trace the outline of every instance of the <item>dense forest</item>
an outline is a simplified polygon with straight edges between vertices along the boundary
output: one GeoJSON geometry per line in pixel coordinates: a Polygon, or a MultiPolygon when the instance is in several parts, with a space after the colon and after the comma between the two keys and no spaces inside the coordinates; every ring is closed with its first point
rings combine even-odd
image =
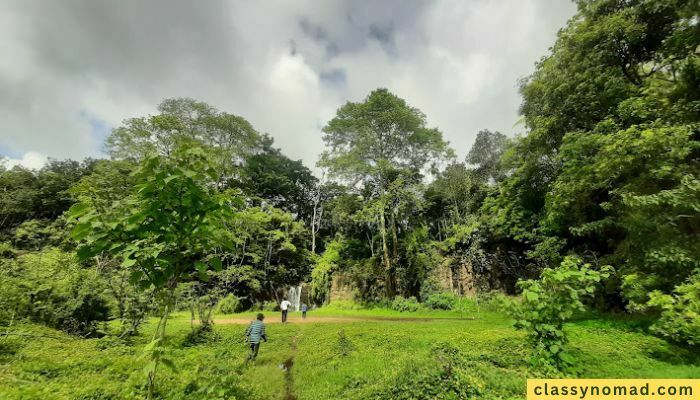
{"type": "Polygon", "coordinates": [[[235,311],[272,308],[291,287],[305,282],[316,305],[328,304],[333,283],[341,280],[353,288],[354,301],[364,304],[429,303],[437,306],[459,295],[489,296],[494,290],[513,295],[532,287],[517,282],[543,278],[560,266],[601,275],[605,285],[586,301],[603,311],[647,314],[655,319],[653,331],[671,341],[693,345],[700,344],[700,6],[693,0],[579,0],[577,13],[559,33],[550,53],[537,62],[533,73],[520,82],[522,123],[528,134],[512,137],[486,128],[479,132],[465,159],[460,159],[428,117],[397,94],[382,88],[341,106],[323,129],[324,148],[315,170],[285,156],[269,135],[257,131],[245,118],[189,98],[163,99],[156,114],[128,119],[109,134],[103,147],[110,159],[50,160],[42,169],[0,168],[0,326],[25,318],[86,337],[102,334],[102,321],[121,320],[120,336],[134,335],[149,314],[164,317],[157,331],[164,331],[169,311],[187,309],[206,326],[215,306],[224,304],[235,311]],[[436,278],[437,271],[449,271],[450,285],[436,278]]]}

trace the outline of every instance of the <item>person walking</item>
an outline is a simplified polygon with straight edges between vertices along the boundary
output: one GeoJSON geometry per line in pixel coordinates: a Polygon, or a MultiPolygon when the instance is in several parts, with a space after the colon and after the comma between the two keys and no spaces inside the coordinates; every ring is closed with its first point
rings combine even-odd
{"type": "Polygon", "coordinates": [[[261,313],[258,313],[256,320],[252,321],[247,329],[245,334],[247,342],[250,344],[251,352],[246,361],[254,361],[257,357],[261,340],[267,342],[267,338],[265,330],[265,326],[263,322],[265,316],[261,313]]]}
{"type": "Polygon", "coordinates": [[[291,302],[289,302],[286,298],[281,302],[280,307],[282,315],[282,323],[286,323],[289,307],[291,306],[291,302]]]}
{"type": "Polygon", "coordinates": [[[307,312],[308,308],[306,304],[304,302],[301,306],[302,315],[302,319],[306,319],[307,312]]]}

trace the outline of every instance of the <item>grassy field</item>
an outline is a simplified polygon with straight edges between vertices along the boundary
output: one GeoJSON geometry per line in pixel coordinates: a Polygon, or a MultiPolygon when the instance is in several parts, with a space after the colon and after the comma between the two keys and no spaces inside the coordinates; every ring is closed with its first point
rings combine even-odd
{"type": "MultiPolygon", "coordinates": [[[[262,344],[258,360],[253,364],[243,363],[247,350],[243,337],[245,325],[235,323],[251,320],[253,313],[219,316],[213,332],[202,336],[192,336],[189,319],[184,313],[176,314],[170,323],[170,342],[176,370],[161,369],[159,389],[161,397],[171,399],[249,398],[254,399],[396,399],[524,398],[529,353],[523,334],[514,330],[508,318],[497,312],[475,307],[463,307],[458,311],[402,313],[381,309],[363,310],[334,307],[310,312],[310,319],[302,323],[294,313],[289,324],[276,323],[277,313],[267,312],[270,341],[262,344]]],[[[152,322],[147,324],[142,335],[128,342],[109,336],[99,339],[77,339],[53,330],[33,325],[18,325],[12,330],[42,337],[12,336],[0,337],[0,399],[123,399],[143,397],[144,360],[138,358],[153,326],[152,322]]],[[[700,359],[690,351],[669,344],[646,333],[644,321],[596,316],[581,319],[566,326],[572,340],[569,345],[578,362],[568,375],[581,377],[700,378],[700,359]]]]}

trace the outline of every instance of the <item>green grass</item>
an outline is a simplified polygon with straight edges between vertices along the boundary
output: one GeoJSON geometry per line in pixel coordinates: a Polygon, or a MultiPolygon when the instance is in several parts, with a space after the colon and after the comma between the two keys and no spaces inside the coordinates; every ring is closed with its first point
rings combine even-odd
{"type": "MultiPolygon", "coordinates": [[[[197,340],[187,339],[191,328],[186,314],[176,314],[170,323],[170,342],[176,370],[161,369],[159,379],[161,397],[171,399],[250,398],[255,399],[331,399],[434,398],[457,399],[472,396],[483,398],[524,398],[529,352],[522,333],[515,331],[507,317],[483,307],[465,306],[459,311],[401,313],[383,309],[361,310],[343,305],[311,311],[310,315],[321,317],[346,317],[354,319],[339,322],[293,324],[268,324],[269,342],[262,344],[259,357],[254,365],[243,365],[247,349],[243,340],[244,325],[216,325],[213,332],[197,340]],[[289,374],[279,366],[289,359],[294,362],[289,374]],[[432,319],[470,317],[475,319],[432,319]]],[[[154,325],[152,321],[131,343],[111,337],[99,339],[78,339],[47,328],[29,324],[15,326],[14,330],[36,335],[51,335],[59,338],[32,338],[13,336],[0,338],[0,399],[125,399],[143,397],[144,361],[138,358],[154,325]]],[[[700,378],[700,360],[691,352],[644,333],[643,324],[623,318],[593,316],[569,324],[570,348],[578,361],[568,375],[595,378],[700,378]]],[[[253,312],[221,317],[252,318],[253,312]]],[[[269,319],[278,318],[277,312],[266,312],[269,319]]]]}

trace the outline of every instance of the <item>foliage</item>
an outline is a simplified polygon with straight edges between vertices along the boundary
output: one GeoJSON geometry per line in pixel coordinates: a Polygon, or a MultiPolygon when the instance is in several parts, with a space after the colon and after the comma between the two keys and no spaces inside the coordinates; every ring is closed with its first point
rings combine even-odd
{"type": "MultiPolygon", "coordinates": [[[[697,2],[683,0],[629,1],[590,0],[577,2],[578,12],[560,32],[551,52],[538,63],[535,72],[521,83],[523,121],[528,129],[527,135],[515,140],[500,160],[509,173],[486,199],[482,210],[487,249],[493,254],[511,253],[505,258],[517,267],[507,275],[534,277],[545,267],[559,261],[562,253],[576,253],[602,262],[620,265],[621,276],[636,276],[641,292],[657,289],[668,294],[696,268],[699,213],[691,199],[697,196],[695,181],[698,174],[698,95],[697,91],[698,63],[697,2]]],[[[624,306],[617,295],[617,303],[608,298],[608,307],[624,306]]],[[[634,307],[639,298],[625,298],[634,307]]]]}
{"type": "MultiPolygon", "coordinates": [[[[367,399],[387,393],[399,398],[422,393],[435,393],[430,398],[450,398],[455,387],[471,387],[479,392],[473,398],[510,399],[525,397],[526,377],[531,376],[523,362],[531,353],[521,333],[512,328],[510,319],[500,313],[482,310],[475,320],[444,319],[461,316],[455,311],[404,314],[386,309],[332,311],[325,307],[317,311],[323,316],[334,317],[335,322],[295,324],[268,324],[269,342],[262,345],[257,365],[251,368],[241,366],[249,350],[241,336],[246,325],[217,323],[213,337],[189,346],[184,340],[191,333],[187,313],[174,313],[168,325],[177,371],[163,369],[158,390],[162,399],[208,398],[207,391],[215,393],[222,388],[244,400],[275,399],[285,392],[285,373],[277,366],[294,356],[292,391],[299,400],[324,399],[367,399]],[[341,356],[340,329],[355,348],[341,356]],[[415,318],[433,315],[441,319],[425,320],[415,318]],[[344,322],[342,316],[353,317],[344,322]],[[295,341],[296,351],[290,345],[295,341]]],[[[128,342],[109,336],[100,339],[82,340],[39,325],[16,324],[15,331],[40,336],[29,340],[16,336],[0,337],[0,362],[4,363],[0,385],[0,398],[120,398],[142,399],[145,395],[139,372],[146,364],[144,360],[135,360],[133,355],[152,335],[158,319],[150,319],[139,334],[128,342]]],[[[597,316],[567,323],[571,349],[577,360],[576,376],[590,378],[688,378],[700,375],[700,361],[692,352],[648,334],[642,329],[645,321],[619,314],[597,316]]],[[[244,315],[253,320],[256,311],[244,315]]]]}
{"type": "Polygon", "coordinates": [[[396,296],[391,303],[391,309],[396,311],[403,312],[414,312],[420,309],[421,306],[417,299],[414,297],[405,298],[400,296],[396,296]]]}
{"type": "Polygon", "coordinates": [[[85,242],[77,252],[83,258],[100,254],[104,252],[122,260],[122,266],[129,269],[131,273],[130,279],[144,289],[153,287],[162,304],[161,320],[152,341],[145,349],[150,359],[148,374],[149,397],[154,396],[156,370],[162,359],[168,366],[173,363],[163,356],[166,351],[164,342],[165,332],[168,316],[174,304],[174,292],[181,280],[197,278],[208,281],[207,271],[211,269],[220,270],[222,266],[221,259],[211,255],[217,246],[226,246],[221,234],[225,227],[225,222],[232,214],[232,208],[238,204],[236,197],[215,192],[214,185],[218,177],[202,148],[183,142],[169,158],[154,156],[145,159],[136,171],[129,197],[112,203],[109,208],[99,209],[91,202],[81,202],[71,208],[70,215],[78,220],[72,237],[85,242]]]}
{"type": "Polygon", "coordinates": [[[468,364],[464,362],[464,358],[459,349],[448,343],[443,342],[434,345],[432,349],[437,365],[428,369],[419,369],[411,368],[406,370],[390,387],[373,394],[370,398],[375,399],[404,399],[429,398],[449,398],[462,399],[479,397],[483,390],[483,382],[472,374],[468,364]]]}
{"type": "Polygon", "coordinates": [[[21,223],[14,229],[13,240],[14,246],[19,249],[26,250],[32,250],[36,251],[48,246],[53,247],[61,247],[67,240],[67,235],[65,229],[64,222],[61,218],[54,221],[46,220],[30,219],[21,223]]]}
{"type": "Polygon", "coordinates": [[[179,303],[185,303],[190,311],[191,319],[191,323],[194,330],[194,323],[195,319],[200,320],[197,329],[204,331],[210,331],[213,324],[212,316],[220,300],[223,296],[223,290],[215,286],[209,286],[204,282],[187,282],[179,287],[177,295],[179,303]]]}
{"type": "Polygon", "coordinates": [[[435,276],[430,276],[424,280],[424,281],[421,285],[420,296],[420,300],[423,301],[433,294],[437,294],[443,291],[442,285],[439,279],[435,276]]]}
{"type": "Polygon", "coordinates": [[[82,177],[90,173],[95,162],[87,158],[83,163],[71,160],[51,160],[42,168],[38,170],[30,170],[22,167],[16,166],[9,170],[0,170],[0,234],[5,235],[11,230],[23,222],[34,219],[51,221],[58,217],[74,203],[66,191],[82,177]]]}
{"type": "Polygon", "coordinates": [[[223,112],[205,103],[186,98],[164,99],[158,107],[159,114],[146,117],[132,118],[125,121],[124,125],[112,131],[106,141],[107,152],[115,159],[133,162],[140,162],[155,155],[168,156],[174,153],[182,141],[195,142],[206,150],[211,159],[211,167],[216,173],[216,185],[223,187],[229,187],[232,180],[238,177],[242,160],[262,147],[263,138],[248,121],[239,116],[223,112]]]}
{"type": "Polygon", "coordinates": [[[358,219],[368,225],[370,236],[378,230],[381,246],[378,250],[384,269],[384,287],[386,296],[392,298],[396,291],[396,263],[399,257],[398,228],[406,224],[409,214],[405,213],[413,208],[417,182],[421,172],[426,168],[436,167],[438,161],[451,156],[452,152],[443,140],[440,131],[434,128],[427,128],[426,117],[420,110],[410,106],[402,99],[384,89],[374,90],[362,103],[348,102],[338,110],[336,115],[324,128],[323,138],[328,150],[322,153],[318,166],[327,167],[332,177],[340,178],[351,188],[360,184],[364,192],[362,208],[357,214],[358,219]]]}
{"type": "MultiPolygon", "coordinates": [[[[292,160],[287,157],[278,149],[272,147],[272,138],[264,137],[261,151],[247,157],[241,171],[241,188],[255,198],[259,198],[266,203],[296,215],[298,219],[310,222],[311,212],[311,196],[317,180],[306,166],[299,160],[292,160]]],[[[261,201],[255,201],[254,204],[259,205],[261,201]]]]}
{"type": "Polygon", "coordinates": [[[104,293],[105,285],[95,269],[81,267],[73,255],[57,249],[48,248],[40,252],[24,254],[14,259],[0,260],[0,320],[4,325],[13,319],[27,319],[38,322],[76,334],[88,336],[97,334],[100,322],[107,320],[110,314],[108,303],[104,293]]]}
{"type": "Polygon", "coordinates": [[[661,313],[660,319],[652,326],[652,330],[659,335],[675,342],[687,344],[694,346],[700,346],[700,275],[695,274],[687,282],[677,286],[671,295],[656,291],[650,293],[649,307],[658,308],[661,313]]]}
{"type": "Polygon", "coordinates": [[[227,288],[239,295],[246,295],[259,299],[276,298],[279,289],[289,285],[296,285],[303,281],[310,274],[310,254],[308,250],[308,232],[303,223],[295,219],[293,215],[280,209],[269,206],[249,207],[236,212],[227,224],[227,231],[220,234],[233,243],[233,248],[222,253],[227,265],[227,269],[235,273],[227,276],[225,271],[216,278],[227,279],[227,288]]]}
{"type": "Polygon", "coordinates": [[[269,300],[262,303],[260,303],[258,308],[262,311],[278,311],[280,310],[278,302],[277,302],[273,300],[269,300]]]}
{"type": "Polygon", "coordinates": [[[425,306],[431,309],[438,310],[450,310],[454,308],[456,304],[458,299],[453,293],[445,292],[431,293],[423,302],[425,306]]]}
{"type": "Polygon", "coordinates": [[[324,252],[317,260],[311,272],[311,286],[310,290],[312,299],[317,302],[324,304],[329,300],[331,285],[331,276],[334,270],[336,270],[341,259],[341,253],[344,245],[342,239],[336,239],[327,244],[324,252]]]}
{"type": "Polygon", "coordinates": [[[521,302],[510,302],[509,311],[516,321],[515,327],[526,331],[533,350],[532,364],[550,374],[552,369],[561,369],[572,363],[574,357],[564,348],[568,340],[564,328],[564,323],[570,320],[575,313],[586,310],[583,301],[588,297],[592,297],[601,280],[610,276],[612,268],[608,266],[602,267],[600,271],[592,269],[590,264],[586,264],[574,257],[566,257],[559,267],[554,269],[548,268],[543,270],[539,280],[520,281],[518,285],[523,290],[521,302]]]}
{"type": "Polygon", "coordinates": [[[694,235],[700,225],[700,204],[696,204],[700,188],[700,181],[693,177],[697,165],[689,160],[700,150],[700,145],[693,137],[693,129],[685,126],[665,127],[651,125],[646,127],[636,126],[608,135],[582,133],[565,136],[561,149],[562,171],[547,199],[547,219],[542,223],[552,232],[560,232],[572,240],[585,241],[590,245],[599,244],[610,249],[616,258],[627,260],[621,274],[636,274],[647,278],[646,292],[657,289],[667,292],[699,266],[700,254],[694,235]],[[563,233],[566,228],[571,234],[563,233]]]}
{"type": "Polygon", "coordinates": [[[505,169],[502,164],[502,157],[509,143],[508,137],[500,132],[492,132],[488,130],[481,130],[478,134],[466,158],[467,162],[478,166],[475,171],[476,175],[486,182],[497,182],[501,180],[505,177],[505,169]]]}
{"type": "Polygon", "coordinates": [[[201,148],[184,145],[175,152],[171,158],[153,157],[146,159],[136,172],[135,179],[136,185],[131,187],[131,196],[121,201],[114,201],[109,209],[102,210],[87,202],[82,202],[71,208],[71,216],[79,221],[73,232],[74,239],[85,241],[77,253],[85,258],[106,251],[123,260],[122,265],[131,269],[133,281],[140,283],[142,287],[168,288],[172,290],[180,279],[196,276],[206,279],[206,271],[211,268],[220,268],[222,264],[214,259],[205,260],[204,256],[216,245],[224,245],[217,234],[223,227],[224,219],[230,215],[231,207],[237,204],[234,197],[221,195],[212,191],[210,184],[216,177],[215,172],[209,165],[205,154],[201,148]]]}
{"type": "Polygon", "coordinates": [[[95,256],[92,260],[101,279],[105,280],[106,291],[113,300],[114,305],[111,307],[116,309],[115,313],[120,322],[119,331],[121,336],[133,336],[137,334],[141,325],[144,321],[150,312],[155,311],[154,303],[154,292],[152,289],[142,290],[133,282],[129,279],[130,275],[129,271],[118,263],[117,260],[104,256],[95,256]]]}
{"type": "Polygon", "coordinates": [[[239,297],[232,294],[228,294],[218,302],[216,309],[217,313],[225,314],[229,314],[238,313],[246,310],[244,304],[239,297]]]}
{"type": "Polygon", "coordinates": [[[14,258],[15,252],[15,251],[10,243],[6,242],[0,242],[0,257],[5,258],[14,258]]]}

